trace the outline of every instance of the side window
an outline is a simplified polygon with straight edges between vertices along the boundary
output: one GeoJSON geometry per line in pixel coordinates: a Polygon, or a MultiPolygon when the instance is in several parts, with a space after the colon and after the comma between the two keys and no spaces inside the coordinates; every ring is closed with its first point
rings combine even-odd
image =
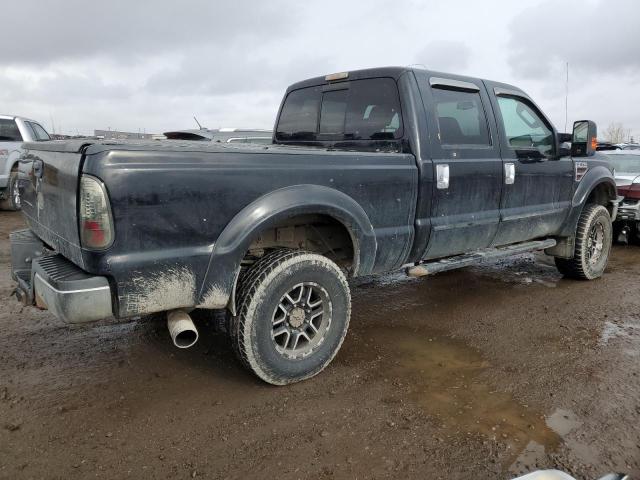
{"type": "Polygon", "coordinates": [[[31,123],[31,125],[35,133],[37,140],[41,140],[42,141],[46,140],[50,140],[50,138],[49,134],[45,131],[43,127],[36,123],[31,123]]]}
{"type": "Polygon", "coordinates": [[[509,146],[514,149],[521,149],[536,148],[545,156],[553,155],[554,151],[554,140],[552,130],[536,110],[523,101],[512,97],[506,97],[498,96],[498,103],[501,113],[506,140],[509,146]]]}
{"type": "Polygon", "coordinates": [[[377,78],[345,82],[343,88],[322,92],[322,87],[310,87],[290,92],[284,103],[276,131],[276,138],[282,141],[293,140],[310,141],[317,140],[340,141],[377,140],[392,140],[401,138],[403,133],[402,119],[398,89],[394,80],[389,78],[377,78]]]}
{"type": "Polygon", "coordinates": [[[32,133],[34,141],[39,141],[50,140],[50,137],[43,127],[36,123],[32,122],[25,122],[25,123],[32,133]]]}
{"type": "Polygon", "coordinates": [[[473,92],[440,88],[432,88],[438,124],[440,141],[442,145],[476,145],[487,146],[491,145],[486,116],[482,104],[479,92],[473,92]]]}
{"type": "Polygon", "coordinates": [[[24,123],[28,130],[28,134],[32,137],[33,141],[37,141],[38,139],[33,125],[31,122],[27,122],[25,121],[24,123]]]}

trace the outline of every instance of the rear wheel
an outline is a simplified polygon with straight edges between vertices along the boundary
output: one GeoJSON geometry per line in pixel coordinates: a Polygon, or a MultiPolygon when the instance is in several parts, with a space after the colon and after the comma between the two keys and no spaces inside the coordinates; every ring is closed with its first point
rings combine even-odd
{"type": "Polygon", "coordinates": [[[570,259],[555,258],[555,262],[558,269],[562,274],[568,277],[585,280],[590,280],[600,277],[603,273],[607,265],[612,243],[613,231],[610,215],[606,208],[600,205],[589,204],[585,207],[580,217],[576,234],[574,257],[570,259]]]}
{"type": "Polygon", "coordinates": [[[6,192],[6,198],[0,202],[0,208],[6,210],[20,210],[21,205],[20,196],[18,188],[18,172],[12,171],[10,175],[8,184],[6,192]]]}
{"type": "Polygon", "coordinates": [[[345,275],[336,264],[324,256],[303,251],[281,250],[266,256],[255,264],[242,277],[238,292],[239,314],[232,320],[231,334],[236,352],[243,364],[264,381],[276,385],[283,385],[307,379],[317,374],[327,366],[338,352],[347,332],[350,315],[350,294],[345,275]]]}

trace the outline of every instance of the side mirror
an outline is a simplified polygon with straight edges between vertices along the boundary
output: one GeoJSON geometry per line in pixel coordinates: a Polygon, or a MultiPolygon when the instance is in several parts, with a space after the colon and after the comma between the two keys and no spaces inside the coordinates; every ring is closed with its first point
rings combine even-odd
{"type": "Polygon", "coordinates": [[[597,148],[597,127],[595,122],[588,120],[574,121],[572,137],[571,154],[574,157],[578,157],[593,156],[597,148]]]}

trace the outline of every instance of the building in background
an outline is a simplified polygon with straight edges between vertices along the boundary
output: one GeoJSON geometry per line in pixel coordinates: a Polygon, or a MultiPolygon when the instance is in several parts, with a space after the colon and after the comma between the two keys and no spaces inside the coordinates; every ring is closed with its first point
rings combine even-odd
{"type": "Polygon", "coordinates": [[[150,140],[154,138],[154,134],[149,133],[135,132],[126,132],[114,130],[94,130],[94,137],[101,139],[113,140],[136,139],[146,139],[150,140]]]}

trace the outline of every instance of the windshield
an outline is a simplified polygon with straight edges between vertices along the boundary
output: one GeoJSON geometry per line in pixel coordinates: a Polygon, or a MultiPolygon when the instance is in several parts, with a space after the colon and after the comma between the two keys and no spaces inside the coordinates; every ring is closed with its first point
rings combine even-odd
{"type": "Polygon", "coordinates": [[[640,173],[640,155],[624,154],[618,154],[614,155],[607,155],[610,162],[615,169],[617,173],[640,173]]]}

